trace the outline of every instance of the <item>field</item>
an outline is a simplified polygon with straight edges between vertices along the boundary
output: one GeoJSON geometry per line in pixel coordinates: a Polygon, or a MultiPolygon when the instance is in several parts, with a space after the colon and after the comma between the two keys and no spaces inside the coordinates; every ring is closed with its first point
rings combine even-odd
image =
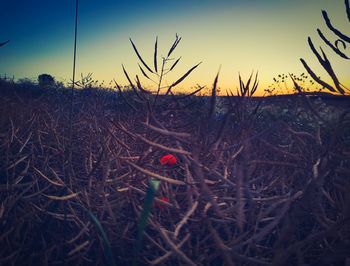
{"type": "Polygon", "coordinates": [[[62,88],[29,88],[1,79],[0,98],[0,245],[0,265],[261,265],[350,265],[350,115],[349,100],[346,96],[309,97],[301,93],[285,96],[254,98],[244,88],[238,96],[216,97],[214,87],[212,97],[184,96],[156,96],[137,91],[104,91],[97,88],[75,90],[72,106],[70,90],[62,88]],[[166,154],[174,155],[176,162],[160,160],[166,154]]]}

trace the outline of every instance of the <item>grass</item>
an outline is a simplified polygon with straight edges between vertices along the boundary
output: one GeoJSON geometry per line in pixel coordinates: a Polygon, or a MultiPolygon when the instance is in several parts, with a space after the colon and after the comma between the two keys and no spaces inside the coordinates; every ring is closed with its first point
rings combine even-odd
{"type": "Polygon", "coordinates": [[[150,180],[149,188],[148,188],[145,200],[139,222],[138,223],[138,233],[137,240],[135,244],[134,251],[133,265],[138,265],[138,263],[140,252],[142,248],[142,244],[144,235],[145,228],[146,230],[147,221],[150,215],[155,196],[160,184],[160,181],[156,180],[150,180]]]}
{"type": "Polygon", "coordinates": [[[139,217],[142,216],[151,178],[162,180],[153,200],[165,207],[149,210],[148,226],[144,227],[142,248],[138,252],[139,264],[189,265],[250,265],[341,264],[346,260],[349,237],[349,217],[350,125],[349,106],[339,100],[316,100],[297,95],[254,99],[242,88],[243,96],[216,97],[214,92],[211,97],[159,96],[155,108],[151,104],[157,96],[143,93],[144,103],[133,93],[122,94],[138,111],[130,107],[116,92],[93,89],[77,90],[75,94],[72,148],[73,177],[66,180],[65,151],[69,142],[66,134],[70,96],[63,90],[26,90],[13,83],[2,83],[0,120],[1,200],[1,264],[49,265],[62,263],[78,265],[105,265],[110,252],[117,265],[132,264],[141,230],[139,217]],[[160,165],[159,158],[170,152],[178,158],[175,166],[160,165]],[[161,201],[164,196],[169,197],[169,202],[161,201]]]}
{"type": "Polygon", "coordinates": [[[87,213],[93,224],[96,228],[98,231],[98,232],[102,239],[103,243],[103,248],[106,261],[106,265],[112,266],[116,266],[113,255],[111,249],[110,243],[107,236],[105,231],[99,220],[97,218],[93,213],[81,205],[74,203],[87,213]]]}
{"type": "MultiPolygon", "coordinates": [[[[130,84],[128,92],[124,90],[115,82],[117,91],[96,89],[90,73],[79,82],[72,83],[83,89],[73,90],[74,102],[64,86],[37,86],[29,82],[21,83],[0,79],[0,228],[0,265],[241,265],[347,265],[350,259],[348,252],[350,240],[350,108],[345,89],[337,79],[325,54],[319,55],[309,37],[309,46],[334,82],[334,86],[325,83],[301,60],[310,76],[328,90],[343,95],[329,99],[318,93],[315,100],[304,93],[306,76],[297,77],[289,74],[297,94],[281,97],[253,98],[258,85],[258,74],[252,74],[246,83],[240,78],[236,96],[231,92],[225,97],[217,97],[219,72],[214,80],[210,97],[196,97],[202,86],[189,95],[174,95],[172,89],[190,75],[200,64],[195,65],[168,86],[163,86],[165,76],[179,64],[181,56],[173,62],[170,58],[181,39],[178,35],[159,66],[157,37],[154,45],[153,68],[148,65],[132,40],[131,44],[140,62],[139,67],[143,77],[155,83],[157,88],[155,95],[143,87],[137,74],[134,82],[124,66],[124,73],[130,84]],[[176,163],[161,164],[159,159],[169,153],[176,157],[176,163]]],[[[319,31],[320,38],[343,58],[342,53],[319,31]]],[[[333,27],[326,12],[322,12],[328,28],[344,39],[333,27]]],[[[275,81],[279,87],[289,76],[282,75],[275,81]]],[[[349,17],[349,1],[345,0],[349,17]]]]}

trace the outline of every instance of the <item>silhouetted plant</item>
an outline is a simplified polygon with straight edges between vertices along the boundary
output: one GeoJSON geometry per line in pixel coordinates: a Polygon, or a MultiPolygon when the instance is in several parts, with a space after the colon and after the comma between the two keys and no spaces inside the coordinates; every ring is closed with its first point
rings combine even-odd
{"type": "MultiPolygon", "coordinates": [[[[87,73],[89,74],[85,75],[82,73],[81,74],[81,78],[80,80],[75,82],[74,84],[78,87],[84,89],[92,88],[93,86],[97,84],[97,81],[92,79],[92,73],[87,73]]],[[[69,85],[70,87],[72,83],[72,80],[69,85]]]]}
{"type": "Polygon", "coordinates": [[[4,42],[2,42],[0,43],[0,47],[1,47],[5,45],[10,41],[8,40],[4,42]]]}
{"type": "MultiPolygon", "coordinates": [[[[155,84],[157,88],[156,96],[154,101],[154,105],[156,102],[159,94],[162,89],[166,89],[165,95],[172,94],[172,89],[183,81],[194,69],[198,67],[201,62],[197,64],[191,68],[184,74],[180,78],[173,82],[169,85],[163,86],[164,77],[170,72],[175,69],[179,62],[182,57],[175,59],[170,57],[176,48],[182,38],[176,34],[175,40],[168,52],[166,56],[162,56],[162,61],[160,69],[158,67],[158,36],[155,42],[153,64],[154,64],[153,69],[145,62],[131,38],[130,37],[130,41],[135,52],[142,65],[138,64],[140,70],[143,76],[155,84]],[[167,65],[174,60],[176,60],[171,65],[167,65]]],[[[126,77],[131,87],[137,95],[137,89],[143,94],[147,94],[152,93],[142,87],[138,74],[135,79],[136,87],[127,72],[124,66],[122,65],[123,70],[126,77]]]]}
{"type": "Polygon", "coordinates": [[[250,76],[246,84],[242,81],[241,75],[239,75],[239,84],[240,86],[238,91],[237,89],[237,95],[241,97],[246,97],[244,96],[251,97],[255,94],[255,93],[258,87],[259,82],[258,79],[258,72],[257,72],[254,78],[254,82],[252,86],[250,88],[253,72],[250,76]]]}
{"type": "Polygon", "coordinates": [[[37,86],[37,84],[32,80],[28,78],[22,78],[17,81],[18,88],[19,87],[25,89],[31,90],[32,89],[36,88],[37,86]]]}
{"type": "Polygon", "coordinates": [[[7,82],[15,83],[14,82],[15,79],[14,74],[12,77],[8,77],[5,73],[2,77],[0,74],[0,80],[7,82]]]}
{"type": "Polygon", "coordinates": [[[54,77],[48,74],[40,74],[38,77],[38,85],[41,87],[53,87],[55,85],[55,81],[54,77]]]}
{"type": "Polygon", "coordinates": [[[329,128],[302,105],[292,105],[295,110],[289,110],[289,102],[296,102],[299,96],[286,97],[279,101],[263,104],[264,112],[257,115],[254,101],[269,101],[249,97],[255,74],[251,76],[250,82],[241,81],[238,90],[240,97],[216,98],[218,75],[214,80],[210,97],[197,97],[177,96],[161,97],[153,113],[141,109],[137,112],[124,112],[123,108],[116,109],[111,96],[100,90],[90,98],[80,91],[76,91],[76,109],[72,155],[74,176],[71,188],[62,168],[65,157],[62,144],[68,139],[63,128],[67,121],[65,112],[70,95],[44,93],[40,98],[27,96],[24,91],[12,90],[5,94],[0,90],[0,116],[0,170],[3,177],[0,181],[3,245],[0,251],[0,265],[8,265],[14,260],[9,254],[16,254],[16,264],[40,265],[47,260],[55,264],[62,264],[63,257],[71,265],[92,261],[94,265],[106,265],[114,259],[117,265],[132,265],[133,256],[143,265],[295,265],[295,255],[300,257],[300,264],[343,265],[348,257],[349,223],[349,135],[350,121],[349,112],[338,105],[334,109],[320,101],[316,106],[322,116],[333,115],[328,119],[336,122],[329,128]],[[147,196],[151,178],[161,180],[158,190],[151,194],[156,205],[161,204],[165,208],[152,208],[147,196]],[[157,160],[167,153],[176,154],[177,165],[163,165],[157,160]],[[217,119],[218,104],[228,99],[229,103],[222,119],[217,119]],[[27,237],[17,238],[18,232],[23,232],[27,237]],[[67,233],[64,239],[62,229],[67,233]]]}
{"type": "MultiPolygon", "coordinates": [[[[314,80],[325,88],[332,92],[337,92],[344,95],[348,89],[342,84],[341,84],[332,67],[331,64],[322,48],[320,47],[322,55],[317,51],[310,37],[308,37],[308,43],[312,51],[315,55],[322,66],[327,72],[332,79],[334,86],[326,82],[316,75],[308,65],[305,60],[301,58],[300,60],[304,66],[307,71],[314,80]]],[[[350,43],[350,37],[344,34],[334,27],[331,22],[326,11],[322,10],[322,14],[325,22],[328,28],[339,38],[335,41],[334,46],[324,35],[319,28],[317,31],[321,39],[339,56],[344,59],[349,60],[350,58],[340,50],[339,45],[341,44],[345,50],[347,48],[345,42],[350,43]]],[[[348,19],[350,22],[350,9],[349,0],[345,0],[345,6],[348,19]]]]}
{"type": "MultiPolygon", "coordinates": [[[[278,76],[273,78],[273,83],[272,83],[264,90],[269,96],[274,95],[286,93],[289,94],[296,90],[293,86],[293,80],[290,84],[290,77],[286,74],[279,74],[278,76]]],[[[302,91],[307,92],[315,91],[320,92],[322,89],[312,78],[304,73],[302,73],[298,75],[291,73],[290,75],[293,77],[295,81],[297,81],[302,91]]]]}

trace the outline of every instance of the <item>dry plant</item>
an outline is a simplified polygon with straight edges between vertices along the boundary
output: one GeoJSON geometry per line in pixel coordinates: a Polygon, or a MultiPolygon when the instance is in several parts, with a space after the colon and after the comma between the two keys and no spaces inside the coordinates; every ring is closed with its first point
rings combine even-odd
{"type": "Polygon", "coordinates": [[[75,91],[74,114],[71,118],[71,134],[67,137],[64,131],[71,106],[69,95],[62,93],[43,93],[38,98],[12,87],[1,90],[0,107],[0,227],[0,265],[119,265],[123,264],[162,265],[343,265],[349,260],[350,226],[350,180],[350,113],[348,107],[339,105],[334,110],[337,119],[327,117],[311,103],[307,104],[297,95],[291,100],[300,102],[292,117],[274,117],[265,111],[286,104],[282,101],[273,104],[253,97],[258,85],[257,73],[244,82],[240,75],[237,95],[217,96],[219,72],[214,80],[210,97],[195,97],[195,92],[179,96],[172,94],[172,88],[184,80],[198,65],[191,68],[180,78],[167,87],[164,95],[160,94],[163,76],[175,67],[179,58],[168,68],[164,67],[181,38],[177,37],[159,69],[157,63],[158,42],[155,43],[154,68],[146,64],[132,41],[132,45],[141,63],[140,70],[146,78],[152,75],[158,78],[157,94],[152,94],[141,85],[140,79],[136,75],[136,87],[125,69],[132,91],[127,94],[115,83],[125,102],[115,95],[92,90],[88,95],[83,91],[75,91]],[[162,156],[171,153],[178,161],[172,166],[159,163],[162,156]],[[69,176],[67,172],[67,150],[71,150],[69,176]],[[300,123],[300,113],[307,114],[304,124],[300,123]]]}
{"type": "MultiPolygon", "coordinates": [[[[76,92],[75,105],[76,113],[73,121],[72,178],[65,179],[64,159],[67,142],[64,132],[66,114],[69,109],[69,95],[26,97],[10,91],[1,98],[1,186],[1,264],[18,265],[45,265],[58,264],[105,265],[106,240],[117,264],[131,264],[144,200],[152,177],[162,182],[154,200],[165,208],[151,209],[148,224],[145,228],[142,248],[139,253],[139,263],[155,265],[257,265],[336,264],[343,263],[347,257],[346,247],[349,240],[349,182],[347,177],[350,170],[348,136],[350,125],[349,113],[346,108],[333,125],[320,124],[317,116],[310,115],[313,127],[301,126],[290,120],[260,118],[267,103],[261,103],[248,96],[254,94],[250,84],[257,84],[257,79],[241,83],[240,97],[230,96],[220,99],[216,96],[218,76],[213,84],[212,95],[206,98],[175,96],[159,97],[157,106],[152,108],[153,97],[145,101],[138,112],[123,112],[120,108],[132,108],[125,104],[115,109],[113,99],[98,93],[87,96],[82,92],[76,92]],[[158,160],[166,153],[173,153],[179,160],[174,167],[161,166],[158,160]],[[217,106],[222,99],[225,103],[225,114],[218,120],[217,106]],[[200,109],[194,117],[193,105],[200,109]],[[165,196],[169,198],[169,203],[161,199],[165,196]],[[105,233],[105,238],[101,232],[98,222],[105,233]]],[[[304,112],[311,113],[306,105],[304,112]]]]}
{"type": "MultiPolygon", "coordinates": [[[[339,80],[333,69],[331,64],[322,48],[321,48],[322,55],[317,51],[310,37],[308,37],[308,43],[312,51],[318,60],[321,65],[327,72],[333,81],[334,85],[329,84],[316,75],[308,65],[304,59],[300,59],[300,60],[307,71],[314,80],[324,88],[334,93],[338,93],[343,95],[349,93],[349,89],[344,86],[339,80]]],[[[333,25],[329,17],[327,12],[323,10],[322,13],[325,22],[329,30],[333,32],[339,39],[338,39],[333,43],[327,39],[320,29],[317,29],[318,34],[328,47],[330,47],[337,55],[346,60],[350,59],[340,48],[340,44],[346,50],[346,42],[350,44],[350,37],[344,34],[336,28],[333,25]]],[[[349,0],[344,0],[347,17],[350,22],[350,7],[349,0]]]]}
{"type": "Polygon", "coordinates": [[[8,40],[4,42],[2,42],[0,43],[0,47],[1,47],[5,45],[10,41],[8,40]]]}
{"type": "MultiPolygon", "coordinates": [[[[201,64],[201,62],[192,67],[184,74],[170,85],[164,87],[162,82],[163,82],[166,75],[175,69],[179,62],[181,57],[175,59],[170,57],[173,53],[181,40],[177,33],[175,39],[166,56],[162,56],[161,66],[162,67],[158,68],[158,36],[155,42],[154,49],[153,68],[149,67],[149,66],[142,57],[136,46],[130,37],[130,41],[135,52],[142,65],[138,64],[139,68],[141,72],[144,77],[152,82],[156,85],[156,96],[154,99],[153,106],[155,106],[159,95],[161,91],[166,89],[165,95],[172,94],[172,89],[183,81],[194,70],[201,64]]],[[[152,93],[145,88],[144,89],[137,74],[135,79],[136,87],[134,84],[124,66],[122,65],[123,70],[126,77],[131,87],[134,92],[141,100],[145,99],[139,95],[138,91],[143,94],[147,94],[152,93]]],[[[120,87],[115,81],[117,89],[121,92],[120,87]]],[[[193,93],[199,92],[203,88],[200,88],[193,93]]]]}

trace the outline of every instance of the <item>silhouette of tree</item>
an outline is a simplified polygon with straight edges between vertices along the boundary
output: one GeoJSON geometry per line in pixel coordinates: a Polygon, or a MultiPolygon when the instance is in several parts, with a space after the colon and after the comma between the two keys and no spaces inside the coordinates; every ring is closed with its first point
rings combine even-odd
{"type": "Polygon", "coordinates": [[[52,75],[46,74],[42,74],[38,76],[38,82],[40,87],[49,87],[55,85],[55,81],[54,77],[50,76],[52,75]]]}

